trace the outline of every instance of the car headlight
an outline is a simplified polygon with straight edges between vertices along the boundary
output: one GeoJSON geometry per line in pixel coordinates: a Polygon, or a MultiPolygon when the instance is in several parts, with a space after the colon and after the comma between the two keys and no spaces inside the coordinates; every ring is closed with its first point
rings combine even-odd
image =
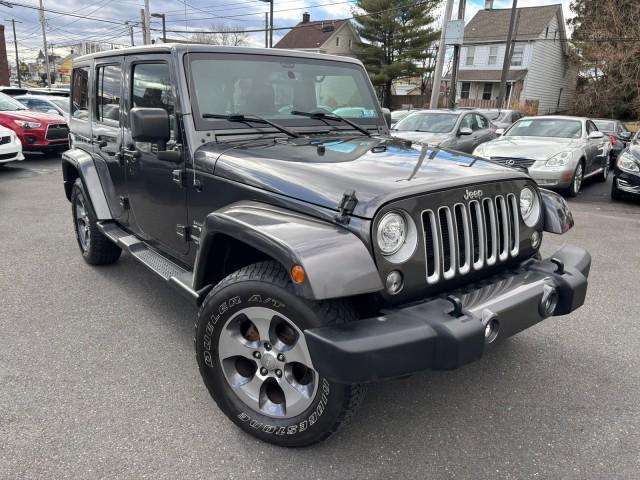
{"type": "Polygon", "coordinates": [[[566,165],[570,160],[572,156],[572,151],[564,151],[554,155],[546,160],[545,167],[561,167],[566,165]]]}
{"type": "Polygon", "coordinates": [[[640,162],[632,154],[628,152],[623,152],[619,157],[617,161],[617,167],[621,170],[631,173],[640,174],[640,162]]]}
{"type": "Polygon", "coordinates": [[[520,193],[520,212],[523,220],[527,226],[532,227],[538,223],[541,213],[539,196],[531,187],[524,187],[520,193]]]}
{"type": "Polygon", "coordinates": [[[27,129],[33,129],[41,127],[41,123],[25,121],[23,120],[14,120],[14,122],[22,128],[27,129]]]}
{"type": "Polygon", "coordinates": [[[402,246],[406,240],[407,228],[407,223],[404,215],[397,211],[393,211],[384,215],[378,224],[376,237],[378,246],[383,255],[391,255],[397,252],[402,246]]]}

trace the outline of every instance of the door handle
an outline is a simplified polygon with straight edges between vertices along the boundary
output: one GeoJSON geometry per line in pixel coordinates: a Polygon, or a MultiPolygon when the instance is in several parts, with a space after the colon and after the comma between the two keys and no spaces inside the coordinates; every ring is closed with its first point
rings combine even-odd
{"type": "Polygon", "coordinates": [[[123,154],[124,158],[128,160],[129,162],[134,163],[140,156],[140,152],[139,150],[134,148],[132,149],[125,148],[124,150],[123,148],[123,154]]]}
{"type": "Polygon", "coordinates": [[[99,135],[97,136],[92,137],[92,143],[98,147],[100,149],[101,149],[107,146],[107,142],[104,140],[102,136],[99,135]]]}

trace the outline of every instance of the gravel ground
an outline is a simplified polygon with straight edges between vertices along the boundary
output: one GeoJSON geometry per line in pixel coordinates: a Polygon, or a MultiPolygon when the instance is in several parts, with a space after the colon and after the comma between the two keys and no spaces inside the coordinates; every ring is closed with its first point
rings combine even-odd
{"type": "Polygon", "coordinates": [[[546,235],[544,250],[547,255],[566,241],[586,247],[594,257],[587,305],[567,317],[548,320],[502,344],[478,362],[453,372],[426,372],[405,380],[372,385],[360,413],[341,433],[319,446],[289,451],[262,443],[236,429],[215,406],[199,378],[193,351],[192,330],[196,308],[126,254],[113,266],[97,268],[86,265],[79,254],[72,230],[70,207],[63,194],[59,159],[38,157],[0,169],[0,407],[0,479],[45,478],[50,479],[83,478],[347,479],[502,478],[597,479],[640,478],[640,292],[639,271],[640,205],[609,202],[609,185],[590,184],[572,205],[577,226],[563,237],[546,235]]]}

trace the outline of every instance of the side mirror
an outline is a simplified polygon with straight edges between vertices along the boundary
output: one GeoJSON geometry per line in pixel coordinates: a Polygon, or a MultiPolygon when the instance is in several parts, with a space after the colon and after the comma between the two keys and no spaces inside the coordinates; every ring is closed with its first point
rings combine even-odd
{"type": "Polygon", "coordinates": [[[604,137],[604,135],[602,132],[598,131],[592,131],[588,136],[589,139],[600,139],[604,137]]]}
{"type": "Polygon", "coordinates": [[[495,132],[498,136],[502,136],[504,134],[505,130],[504,128],[497,128],[495,131],[495,132]]]}
{"type": "Polygon", "coordinates": [[[627,131],[620,133],[620,137],[625,141],[629,141],[632,137],[632,133],[627,131]]]}
{"type": "Polygon", "coordinates": [[[170,125],[169,116],[166,110],[161,108],[141,108],[135,107],[130,110],[130,122],[131,136],[134,141],[147,142],[153,142],[166,141],[170,139],[170,125]]]}
{"type": "Polygon", "coordinates": [[[382,111],[384,119],[388,127],[392,126],[391,125],[391,111],[387,108],[382,108],[382,111]]]}
{"type": "Polygon", "coordinates": [[[463,136],[470,135],[473,133],[472,129],[468,127],[463,127],[459,129],[459,135],[463,136]]]}

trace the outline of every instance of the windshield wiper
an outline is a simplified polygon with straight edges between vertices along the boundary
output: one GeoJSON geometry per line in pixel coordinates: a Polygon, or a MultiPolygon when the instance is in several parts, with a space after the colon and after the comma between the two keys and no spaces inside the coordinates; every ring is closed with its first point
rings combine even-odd
{"type": "Polygon", "coordinates": [[[285,127],[257,115],[246,115],[238,113],[230,114],[203,113],[201,118],[210,119],[224,119],[231,122],[236,122],[248,124],[251,122],[256,123],[260,123],[268,125],[294,138],[299,138],[301,135],[285,127]]]}
{"type": "MultiPolygon", "coordinates": [[[[322,112],[306,112],[294,110],[289,113],[295,115],[308,117],[312,119],[327,120],[341,121],[347,124],[366,135],[371,137],[371,133],[367,130],[360,126],[356,123],[341,116],[334,114],[329,114],[322,112]]],[[[327,121],[324,122],[329,125],[327,121]]]]}

